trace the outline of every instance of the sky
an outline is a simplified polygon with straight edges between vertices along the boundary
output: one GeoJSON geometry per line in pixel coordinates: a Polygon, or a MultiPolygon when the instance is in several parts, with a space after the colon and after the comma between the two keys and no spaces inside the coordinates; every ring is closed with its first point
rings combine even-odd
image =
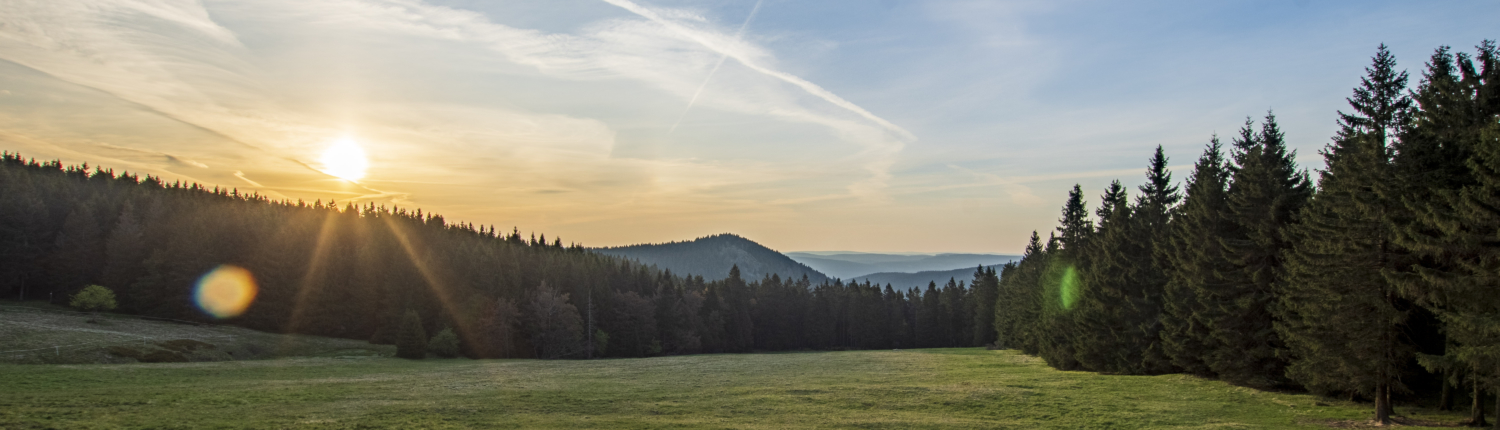
{"type": "Polygon", "coordinates": [[[948,252],[1020,253],[1033,230],[1051,231],[1070,187],[1080,183],[1093,206],[1110,180],[1139,186],[1153,148],[1162,145],[1180,183],[1213,134],[1228,140],[1246,120],[1274,112],[1304,168],[1317,169],[1341,108],[1380,44],[1387,44],[1416,85],[1427,57],[1440,45],[1471,53],[1480,40],[1500,38],[1500,1],[1101,1],[485,0],[8,0],[0,3],[0,149],[40,159],[57,159],[284,198],[420,208],[448,219],[597,246],[677,241],[730,231],[781,251],[948,252]]]}

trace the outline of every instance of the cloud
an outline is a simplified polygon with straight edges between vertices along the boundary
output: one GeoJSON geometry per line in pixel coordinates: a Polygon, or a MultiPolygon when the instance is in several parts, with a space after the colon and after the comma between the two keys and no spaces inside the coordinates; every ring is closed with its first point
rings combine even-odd
{"type": "MultiPolygon", "coordinates": [[[[654,120],[647,113],[605,114],[523,105],[510,108],[418,102],[406,99],[343,108],[342,115],[307,107],[320,100],[302,100],[283,69],[312,70],[327,63],[293,64],[277,61],[274,53],[244,41],[303,37],[314,45],[327,42],[325,34],[379,41],[393,55],[440,45],[462,56],[442,56],[441,61],[491,68],[495,60],[531,67],[551,86],[565,86],[567,81],[594,82],[614,90],[622,79],[686,100],[701,99],[697,104],[706,109],[824,127],[833,139],[818,144],[814,134],[796,138],[837,154],[839,144],[857,145],[832,160],[841,165],[853,160],[865,173],[864,178],[836,175],[854,195],[876,196],[885,188],[896,156],[913,136],[902,128],[802,78],[773,69],[774,55],[725,31],[721,31],[699,14],[626,2],[611,2],[647,20],[607,19],[584,26],[574,34],[544,32],[498,24],[483,14],[410,0],[210,1],[72,1],[19,1],[0,6],[0,56],[70,82],[100,90],[277,156],[312,161],[328,140],[354,131],[372,141],[372,153],[403,174],[417,173],[430,179],[445,172],[394,159],[440,161],[474,149],[533,174],[528,180],[587,171],[638,176],[676,169],[679,174],[704,170],[682,168],[716,158],[742,166],[787,164],[787,158],[750,161],[703,146],[691,149],[697,154],[669,162],[607,160],[622,127],[640,127],[654,120]],[[714,87],[704,91],[704,76],[721,58],[733,58],[738,65],[719,72],[714,87]],[[474,47],[498,56],[474,57],[474,47]]],[[[357,43],[307,55],[331,57],[367,55],[357,43]]],[[[390,82],[377,75],[401,73],[398,69],[355,73],[351,80],[370,79],[372,88],[390,82]]],[[[681,141],[715,139],[724,131],[700,130],[676,136],[681,141]]],[[[632,101],[603,100],[613,112],[628,111],[632,101]]],[[[669,128],[671,118],[661,115],[655,127],[669,128]]],[[[734,143],[765,146],[769,141],[734,143]]]]}

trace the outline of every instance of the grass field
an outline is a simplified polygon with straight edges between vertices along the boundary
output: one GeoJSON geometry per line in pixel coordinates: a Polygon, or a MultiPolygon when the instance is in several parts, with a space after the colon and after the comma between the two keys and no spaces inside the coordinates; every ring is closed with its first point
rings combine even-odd
{"type": "MultiPolygon", "coordinates": [[[[1039,360],[1010,351],[954,349],[718,355],[583,361],[491,360],[404,360],[389,358],[393,348],[351,340],[269,334],[229,326],[191,325],[114,316],[97,317],[34,304],[0,306],[0,429],[57,428],[667,428],[788,428],[819,427],[894,428],[1322,428],[1355,426],[1369,417],[1371,407],[1307,395],[1256,391],[1183,375],[1115,376],[1052,370],[1039,360]],[[137,363],[130,355],[164,357],[193,362],[137,363]]],[[[1407,423],[1457,423],[1461,415],[1397,407],[1407,423]]]]}
{"type": "MultiPolygon", "coordinates": [[[[303,358],[247,361],[109,365],[0,365],[0,428],[529,428],[616,427],[774,428],[805,427],[912,428],[1310,428],[1344,427],[1368,417],[1368,407],[1298,394],[1262,392],[1180,375],[1142,377],[1054,371],[1035,359],[1009,351],[940,349],[924,350],[715,355],[588,361],[485,360],[405,360],[385,358],[303,358]]],[[[1458,415],[1433,416],[1399,407],[1398,413],[1422,420],[1458,421],[1458,415]]]]}

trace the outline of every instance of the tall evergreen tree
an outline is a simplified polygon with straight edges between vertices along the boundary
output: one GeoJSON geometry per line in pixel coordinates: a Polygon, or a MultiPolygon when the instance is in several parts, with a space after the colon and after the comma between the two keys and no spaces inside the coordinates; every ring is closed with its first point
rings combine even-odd
{"type": "Polygon", "coordinates": [[[948,322],[944,315],[940,291],[935,282],[930,282],[926,289],[920,296],[920,303],[916,310],[916,347],[921,348],[930,348],[946,346],[946,327],[948,322]]]}
{"type": "Polygon", "coordinates": [[[1375,420],[1383,425],[1391,423],[1391,392],[1406,390],[1401,381],[1401,369],[1412,357],[1413,349],[1402,333],[1407,317],[1392,284],[1381,274],[1403,265],[1404,259],[1385,223],[1397,202],[1377,190],[1393,180],[1388,141],[1402,128],[1411,100],[1403,95],[1407,74],[1395,70],[1395,59],[1382,44],[1355,95],[1348,100],[1355,112],[1340,114],[1341,132],[1323,152],[1327,168],[1321,172],[1318,193],[1307,203],[1293,232],[1295,246],[1286,253],[1277,327],[1293,357],[1287,375],[1303,385],[1321,392],[1342,391],[1356,392],[1375,399],[1375,420]]]}
{"type": "Polygon", "coordinates": [[[993,266],[989,268],[978,266],[971,284],[973,300],[975,307],[973,313],[971,345],[986,345],[996,342],[996,327],[995,323],[996,307],[996,302],[999,298],[999,279],[993,266]]]}
{"type": "Polygon", "coordinates": [[[402,317],[400,329],[396,339],[397,357],[409,359],[424,359],[428,345],[427,335],[419,315],[414,310],[407,310],[402,317]]]}
{"type": "Polygon", "coordinates": [[[62,230],[57,236],[52,260],[48,262],[49,274],[53,283],[53,291],[65,295],[69,295],[89,284],[97,281],[98,274],[104,264],[104,239],[93,204],[84,203],[79,205],[70,212],[64,222],[62,230]]]}
{"type": "Polygon", "coordinates": [[[1221,145],[1216,135],[1195,165],[1194,171],[1188,182],[1186,197],[1172,220],[1169,237],[1157,243],[1156,256],[1168,261],[1169,277],[1163,291],[1162,329],[1160,333],[1163,351],[1175,366],[1190,374],[1209,377],[1213,374],[1203,357],[1214,349],[1214,340],[1207,320],[1207,306],[1223,281],[1219,276],[1230,271],[1231,267],[1219,240],[1226,232],[1229,217],[1227,195],[1229,168],[1221,152],[1221,145]]]}
{"type": "Polygon", "coordinates": [[[1289,151],[1273,114],[1268,113],[1258,134],[1252,130],[1253,123],[1249,119],[1235,142],[1234,158],[1236,163],[1228,190],[1230,228],[1222,238],[1223,249],[1233,267],[1216,277],[1227,281],[1217,288],[1202,314],[1214,338],[1214,350],[1207,352],[1205,361],[1213,372],[1229,382],[1257,387],[1274,387],[1285,383],[1285,359],[1277,353],[1285,347],[1273,327],[1274,289],[1281,275],[1282,253],[1290,246],[1287,230],[1312,193],[1307,173],[1297,169],[1294,151],[1289,151]]]}
{"type": "Polygon", "coordinates": [[[1042,309],[1039,320],[1034,330],[1039,355],[1053,367],[1066,370],[1078,369],[1081,365],[1075,356],[1075,347],[1072,337],[1078,334],[1073,310],[1078,304],[1083,288],[1082,274],[1086,271],[1086,255],[1094,229],[1080,185],[1074,185],[1062,210],[1062,217],[1056,235],[1050,237],[1040,265],[1040,290],[1042,309]]]}
{"type": "Polygon", "coordinates": [[[1149,163],[1146,182],[1138,188],[1142,193],[1135,204],[1134,219],[1135,236],[1144,244],[1142,251],[1142,265],[1146,267],[1135,281],[1139,289],[1132,292],[1133,318],[1129,324],[1141,336],[1133,340],[1143,345],[1139,367],[1143,372],[1157,374],[1176,370],[1161,343],[1162,318],[1165,296],[1165,287],[1172,270],[1171,260],[1156,252],[1158,242],[1165,242],[1170,236],[1170,223],[1172,214],[1183,197],[1178,186],[1174,185],[1163,149],[1159,144],[1149,163]]]}
{"type": "Polygon", "coordinates": [[[1091,236],[1088,250],[1082,256],[1087,268],[1082,273],[1078,302],[1071,316],[1075,328],[1069,333],[1076,360],[1086,369],[1108,372],[1126,372],[1138,352],[1125,343],[1121,343],[1123,333],[1127,331],[1125,314],[1129,307],[1126,297],[1135,267],[1130,259],[1140,253],[1132,235],[1132,209],[1129,204],[1128,193],[1120,181],[1114,180],[1106,189],[1096,213],[1099,217],[1098,229],[1091,236]]]}
{"type": "Polygon", "coordinates": [[[1093,224],[1089,217],[1084,196],[1080,185],[1076,184],[1069,194],[1068,199],[1063,208],[1059,226],[1056,231],[1060,233],[1057,239],[1061,248],[1068,250],[1075,257],[1081,256],[1085,249],[1085,242],[1094,229],[1093,224]]]}
{"type": "Polygon", "coordinates": [[[1500,113],[1500,63],[1493,40],[1483,40],[1475,58],[1461,52],[1453,55],[1445,45],[1435,51],[1413,96],[1416,103],[1409,126],[1404,129],[1394,157],[1394,180],[1389,188],[1404,202],[1403,210],[1389,221],[1400,245],[1415,250],[1416,264],[1385,273],[1401,287],[1404,297],[1417,301],[1444,319],[1451,347],[1440,357],[1424,357],[1424,365],[1447,374],[1449,385],[1460,381],[1459,375],[1468,375],[1475,394],[1469,423],[1484,427],[1484,406],[1478,404],[1485,375],[1496,374],[1488,364],[1459,357],[1466,349],[1457,339],[1463,330],[1450,319],[1468,303],[1461,298],[1457,301],[1448,293],[1453,289],[1465,291],[1470,288],[1466,274],[1478,254],[1470,229],[1457,223],[1461,219],[1482,219],[1477,210],[1462,217],[1464,201],[1480,195],[1484,189],[1485,160],[1482,154],[1493,141],[1485,141],[1485,131],[1496,124],[1496,115],[1500,113]],[[1473,192],[1469,199],[1462,192],[1473,192]]]}
{"type": "Polygon", "coordinates": [[[1116,180],[1106,192],[1100,213],[1101,221],[1091,243],[1081,305],[1075,317],[1080,325],[1075,342],[1080,362],[1096,370],[1126,373],[1164,373],[1173,369],[1160,347],[1160,321],[1162,288],[1165,283],[1164,268],[1152,253],[1156,239],[1162,236],[1169,220],[1169,210],[1181,199],[1167,169],[1167,159],[1160,145],[1150,159],[1146,183],[1139,188],[1142,193],[1134,204],[1130,203],[1122,186],[1116,180]]]}
{"type": "Polygon", "coordinates": [[[1000,277],[999,297],[996,302],[995,315],[995,328],[997,335],[997,345],[1001,347],[1022,350],[1025,354],[1038,354],[1036,330],[1043,307],[1042,294],[1041,269],[1045,264],[1044,248],[1037,232],[1034,231],[1020,261],[1003,266],[1000,277]]]}

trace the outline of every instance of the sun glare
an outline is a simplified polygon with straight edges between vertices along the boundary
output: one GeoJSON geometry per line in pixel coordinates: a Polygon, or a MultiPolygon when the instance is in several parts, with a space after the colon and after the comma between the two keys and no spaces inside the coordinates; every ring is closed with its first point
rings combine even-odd
{"type": "Polygon", "coordinates": [[[335,142],[325,151],[320,159],[323,172],[352,182],[357,181],[365,176],[368,166],[368,162],[365,151],[352,138],[342,138],[335,142]]]}

